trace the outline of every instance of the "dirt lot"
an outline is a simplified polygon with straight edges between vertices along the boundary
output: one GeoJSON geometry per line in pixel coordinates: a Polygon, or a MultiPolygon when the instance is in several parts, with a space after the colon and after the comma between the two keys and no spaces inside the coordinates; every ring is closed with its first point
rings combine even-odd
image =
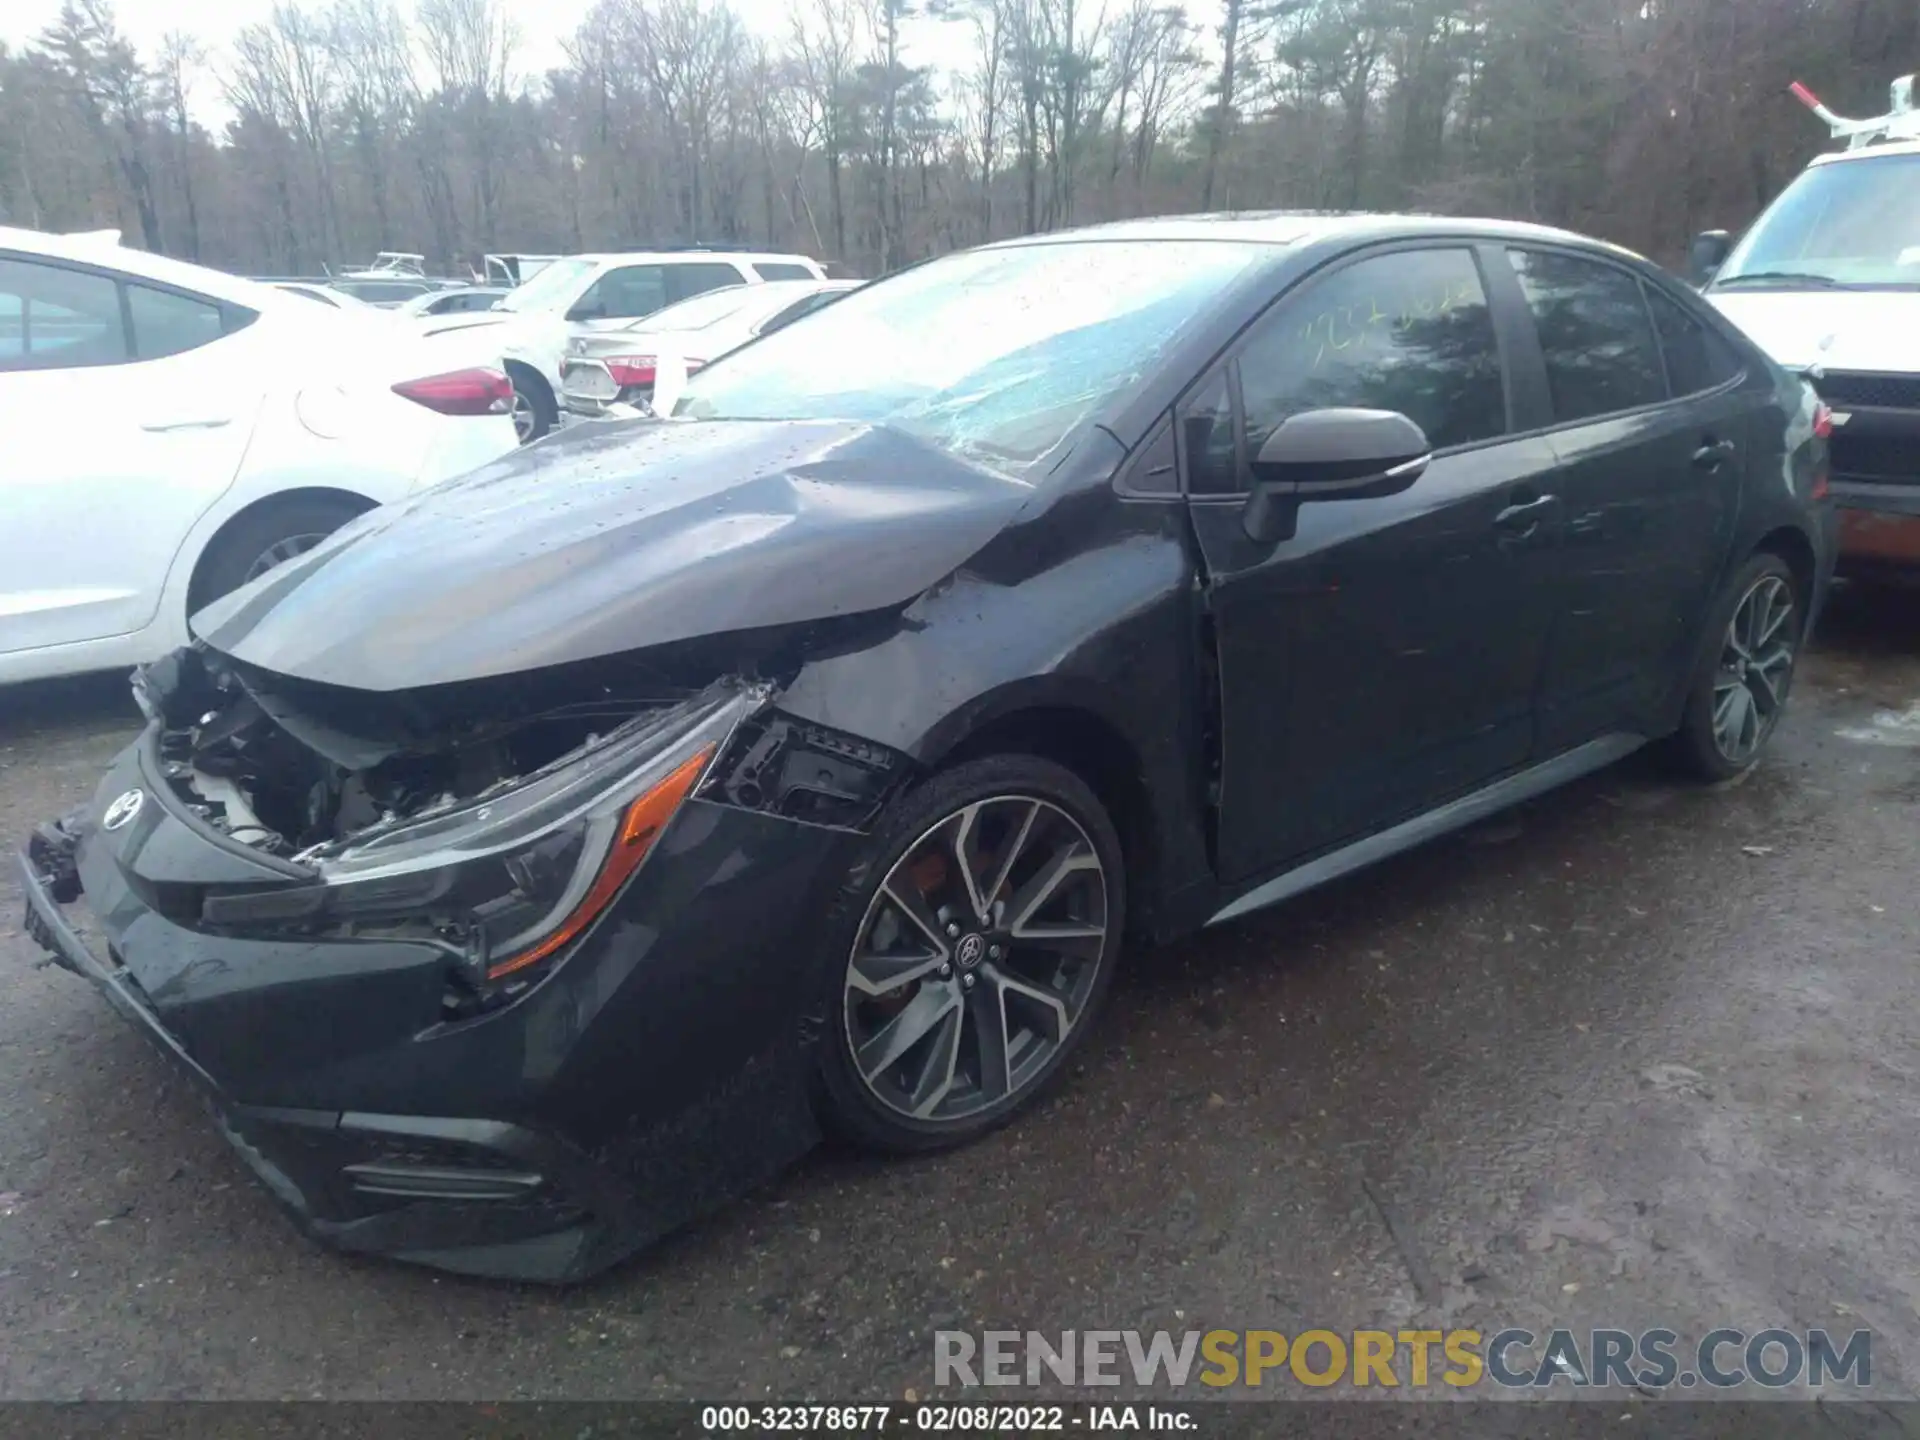
{"type": "MultiPolygon", "coordinates": [[[[79,979],[35,964],[9,878],[0,892],[0,1396],[54,1397],[895,1397],[930,1384],[935,1328],[1477,1327],[1870,1327],[1876,1392],[1911,1397],[1920,1374],[1920,967],[1920,603],[1840,595],[1767,765],[1746,784],[1714,793],[1676,786],[1640,757],[1489,825],[1173,951],[1133,956],[1081,1071],[1041,1113],[959,1156],[887,1167],[827,1155],[588,1287],[562,1292],[463,1281],[330,1255],[299,1237],[218,1138],[193,1094],[79,979]]],[[[121,682],[109,678],[0,695],[0,834],[79,801],[132,725],[121,682]]]]}

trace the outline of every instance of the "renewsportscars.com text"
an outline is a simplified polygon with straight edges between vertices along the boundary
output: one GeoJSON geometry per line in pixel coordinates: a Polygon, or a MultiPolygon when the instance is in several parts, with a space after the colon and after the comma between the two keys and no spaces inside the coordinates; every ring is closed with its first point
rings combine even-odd
{"type": "Polygon", "coordinates": [[[1486,1335],[1476,1330],[1307,1330],[1291,1335],[1273,1330],[1158,1332],[1091,1330],[1048,1333],[1005,1330],[935,1332],[934,1375],[936,1386],[1117,1386],[1130,1382],[1138,1388],[1305,1386],[1405,1387],[1620,1388],[1648,1390],[1847,1385],[1860,1388],[1871,1386],[1871,1333],[1860,1329],[1839,1337],[1819,1328],[1801,1332],[1772,1327],[1751,1331],[1728,1327],[1689,1340],[1666,1328],[1532,1331],[1513,1327],[1486,1335]]]}

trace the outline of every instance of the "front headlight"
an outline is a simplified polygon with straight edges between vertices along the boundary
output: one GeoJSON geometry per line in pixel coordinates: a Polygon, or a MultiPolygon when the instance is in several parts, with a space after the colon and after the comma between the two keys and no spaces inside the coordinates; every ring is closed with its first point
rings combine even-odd
{"type": "Polygon", "coordinates": [[[519,989],[601,916],[641,863],[734,729],[764,699],[760,692],[736,685],[713,687],[691,701],[640,717],[546,767],[478,796],[307,850],[295,859],[317,871],[320,883],[246,894],[208,895],[202,918],[212,927],[237,930],[271,928],[344,938],[393,938],[434,942],[456,955],[477,987],[519,989]]]}

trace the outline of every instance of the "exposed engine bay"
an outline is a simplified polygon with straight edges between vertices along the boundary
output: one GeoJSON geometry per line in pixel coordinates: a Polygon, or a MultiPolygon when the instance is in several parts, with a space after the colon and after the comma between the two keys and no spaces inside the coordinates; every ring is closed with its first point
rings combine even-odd
{"type": "MultiPolygon", "coordinates": [[[[208,824],[251,848],[302,864],[327,857],[386,829],[472,804],[592,749],[608,736],[689,702],[714,683],[716,645],[708,641],[512,676],[394,693],[353,690],[261,672],[200,645],[180,650],[138,672],[134,690],[144,711],[161,726],[157,744],[165,776],[181,800],[208,824]]],[[[843,828],[862,828],[906,771],[905,759],[887,748],[782,715],[769,705],[746,722],[702,792],[737,806],[843,828]]],[[[771,697],[778,683],[745,678],[783,665],[793,634],[777,631],[731,637],[735,673],[771,697]]]]}

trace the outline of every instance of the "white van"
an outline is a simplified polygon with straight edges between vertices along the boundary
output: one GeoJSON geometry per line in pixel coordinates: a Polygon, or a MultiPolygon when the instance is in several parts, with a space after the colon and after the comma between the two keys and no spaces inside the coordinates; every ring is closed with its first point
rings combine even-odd
{"type": "Polygon", "coordinates": [[[1841,509],[1841,570],[1856,575],[1920,574],[1920,111],[1913,108],[1914,76],[1895,82],[1888,114],[1859,122],[1834,115],[1801,85],[1793,89],[1846,147],[1814,159],[1735,244],[1724,231],[1707,232],[1694,241],[1691,262],[1704,295],[1780,363],[1805,373],[1832,410],[1833,493],[1841,509]]]}

